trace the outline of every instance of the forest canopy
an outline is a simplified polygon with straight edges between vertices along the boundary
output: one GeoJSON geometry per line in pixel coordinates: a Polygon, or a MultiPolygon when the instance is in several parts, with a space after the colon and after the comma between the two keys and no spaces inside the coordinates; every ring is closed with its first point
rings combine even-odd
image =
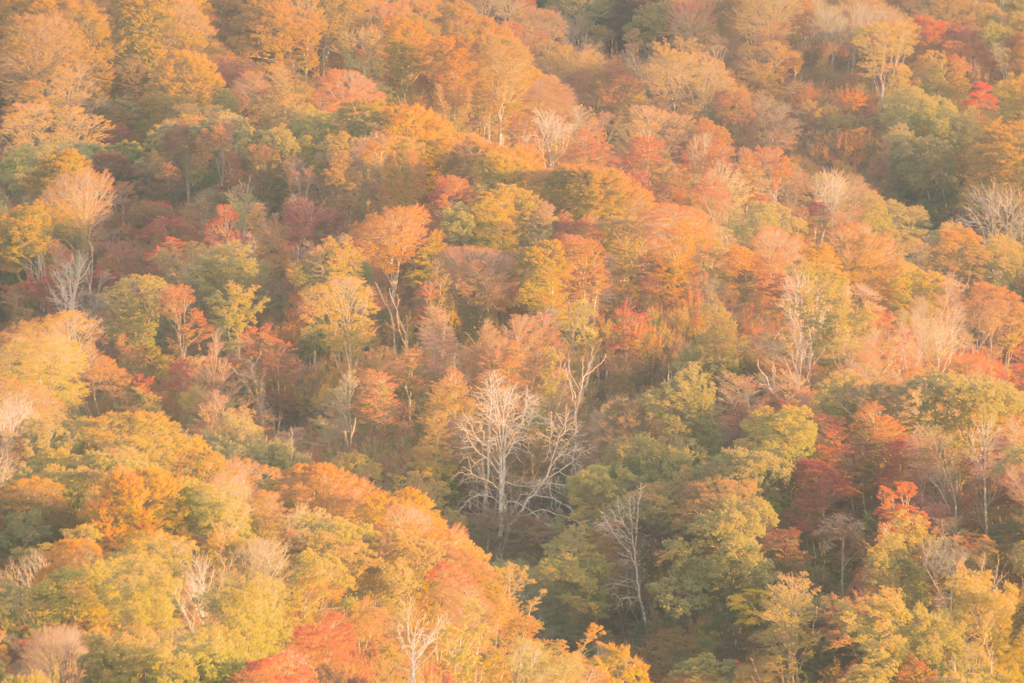
{"type": "Polygon", "coordinates": [[[920,683],[1024,680],[1024,661],[1024,0],[13,0],[0,4],[0,680],[15,683],[324,683],[415,682],[920,683]]]}

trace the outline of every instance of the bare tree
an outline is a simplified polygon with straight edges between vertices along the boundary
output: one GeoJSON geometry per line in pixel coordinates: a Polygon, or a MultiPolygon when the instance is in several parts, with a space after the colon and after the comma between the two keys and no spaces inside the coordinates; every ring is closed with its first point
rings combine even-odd
{"type": "Polygon", "coordinates": [[[82,680],[84,675],[78,665],[78,659],[89,651],[83,641],[83,633],[78,627],[70,625],[45,626],[34,632],[19,649],[21,666],[31,672],[39,672],[55,683],[76,683],[82,680]]]}
{"type": "Polygon", "coordinates": [[[175,601],[190,632],[194,632],[204,621],[208,614],[206,608],[206,596],[212,586],[215,573],[211,558],[206,553],[196,553],[186,564],[182,583],[175,595],[175,601]]]}
{"type": "Polygon", "coordinates": [[[541,109],[534,112],[533,120],[548,167],[554,167],[568,148],[577,128],[576,122],[569,120],[550,109],[541,109]]]}
{"type": "Polygon", "coordinates": [[[841,281],[833,281],[818,271],[808,268],[792,268],[783,278],[781,295],[778,305],[781,310],[784,324],[783,331],[787,344],[787,369],[796,385],[805,385],[810,382],[813,370],[826,351],[841,341],[850,299],[849,287],[841,281]]]}
{"type": "Polygon", "coordinates": [[[964,285],[948,277],[942,284],[942,291],[937,301],[933,302],[923,298],[916,299],[910,307],[909,316],[909,326],[916,339],[923,364],[933,365],[936,370],[945,371],[957,353],[969,346],[969,337],[966,326],[966,314],[962,300],[964,285]]]}
{"type": "MultiPolygon", "coordinates": [[[[828,230],[834,228],[836,213],[848,202],[851,192],[850,176],[840,170],[832,169],[818,171],[811,177],[811,189],[814,200],[824,206],[829,218],[828,230]]],[[[822,230],[821,241],[825,240],[826,230],[822,230]]]]}
{"type": "Polygon", "coordinates": [[[81,310],[85,296],[92,292],[94,271],[92,254],[82,251],[69,251],[63,248],[54,251],[52,263],[47,270],[47,299],[57,311],[81,310]]]}
{"type": "Polygon", "coordinates": [[[607,359],[607,354],[600,351],[598,344],[589,344],[579,349],[574,343],[573,346],[560,363],[565,379],[574,421],[579,422],[579,412],[585,398],[585,394],[591,379],[607,359]]]}
{"type": "Polygon", "coordinates": [[[959,518],[962,493],[967,479],[963,465],[964,460],[963,453],[951,437],[938,428],[930,426],[918,426],[913,435],[913,442],[919,460],[929,482],[935,489],[944,502],[949,506],[954,519],[959,518]]]}
{"type": "Polygon", "coordinates": [[[864,532],[864,524],[845,513],[838,513],[828,517],[823,520],[813,535],[819,540],[823,551],[827,552],[838,546],[840,554],[839,558],[841,594],[845,594],[845,571],[850,562],[865,551],[864,532]]]}
{"type": "Polygon", "coordinates": [[[640,528],[640,508],[645,488],[642,484],[634,490],[622,496],[617,497],[610,507],[604,512],[601,519],[595,526],[597,532],[616,543],[619,548],[619,560],[627,572],[626,576],[616,581],[611,590],[621,605],[631,606],[636,605],[639,609],[643,623],[647,625],[647,614],[643,598],[642,563],[642,550],[640,528]]]}
{"type": "Polygon", "coordinates": [[[33,549],[12,560],[0,571],[0,580],[7,580],[12,582],[23,589],[29,588],[33,583],[38,572],[48,565],[48,561],[43,553],[37,549],[33,549]]]}
{"type": "Polygon", "coordinates": [[[18,460],[14,450],[14,441],[19,436],[22,426],[35,415],[35,405],[28,395],[23,393],[0,393],[0,485],[13,476],[18,460]]]}
{"type": "Polygon", "coordinates": [[[962,195],[961,212],[958,217],[962,224],[973,229],[985,238],[1000,234],[1010,236],[1019,241],[1024,239],[1024,191],[1021,187],[1011,184],[993,182],[989,184],[977,184],[969,186],[962,195]]]}
{"type": "Polygon", "coordinates": [[[473,0],[473,4],[477,11],[493,18],[501,22],[518,20],[527,5],[526,0],[473,0]]]}
{"type": "Polygon", "coordinates": [[[282,542],[276,539],[259,537],[252,537],[244,541],[238,551],[238,556],[249,573],[256,575],[265,575],[276,578],[282,576],[287,570],[290,563],[287,546],[282,542]]]}
{"type": "Polygon", "coordinates": [[[921,565],[927,574],[934,588],[936,602],[943,607],[950,607],[952,600],[946,585],[946,580],[955,575],[956,571],[961,567],[968,556],[966,548],[959,542],[947,536],[928,536],[921,545],[920,551],[921,565]]]}
{"type": "Polygon", "coordinates": [[[494,511],[497,518],[498,554],[503,547],[512,521],[517,515],[561,508],[565,476],[576,470],[582,451],[578,442],[578,425],[570,410],[545,415],[541,412],[539,398],[527,389],[513,384],[496,372],[486,375],[473,396],[476,407],[457,422],[462,444],[463,462],[458,478],[471,489],[465,507],[494,511]]]}
{"type": "Polygon", "coordinates": [[[414,598],[409,598],[400,605],[396,626],[396,633],[401,651],[409,660],[409,683],[416,683],[419,669],[422,663],[436,647],[439,637],[450,621],[446,614],[429,615],[420,610],[414,598]]]}
{"type": "Polygon", "coordinates": [[[1003,427],[997,423],[994,417],[981,417],[975,416],[970,427],[960,434],[966,446],[966,458],[974,467],[977,477],[981,479],[982,491],[982,521],[985,534],[989,534],[989,512],[994,492],[991,487],[991,477],[994,469],[1002,459],[1002,451],[1006,441],[1006,433],[1003,427]]]}

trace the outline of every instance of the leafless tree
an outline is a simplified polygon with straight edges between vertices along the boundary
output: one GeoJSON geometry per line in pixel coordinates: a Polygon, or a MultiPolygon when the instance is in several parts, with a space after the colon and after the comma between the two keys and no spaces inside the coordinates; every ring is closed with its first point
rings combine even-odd
{"type": "Polygon", "coordinates": [[[566,355],[561,362],[560,366],[566,379],[566,386],[573,415],[573,420],[578,423],[579,415],[590,381],[606,360],[607,354],[602,352],[596,344],[588,344],[579,349],[576,344],[566,355]]]}
{"type": "Polygon", "coordinates": [[[934,487],[942,499],[950,508],[954,519],[959,518],[962,494],[967,478],[963,470],[964,455],[953,439],[939,428],[930,426],[918,426],[913,435],[913,442],[917,456],[930,484],[934,487]]]}
{"type": "MultiPolygon", "coordinates": [[[[817,171],[811,178],[811,189],[814,200],[824,206],[829,218],[828,230],[834,228],[836,213],[848,202],[851,192],[850,178],[845,172],[835,169],[817,171]]],[[[822,231],[821,242],[825,239],[826,231],[822,231]]]]}
{"type": "Polygon", "coordinates": [[[94,271],[92,255],[84,251],[71,251],[60,249],[53,252],[53,260],[47,271],[47,298],[57,311],[81,310],[86,295],[92,292],[94,271]]]}
{"type": "Polygon", "coordinates": [[[819,541],[823,551],[827,552],[838,546],[840,554],[839,562],[840,572],[841,594],[845,594],[845,571],[850,562],[865,551],[864,532],[864,524],[845,513],[838,513],[825,518],[813,534],[819,541]]]}
{"type": "Polygon", "coordinates": [[[953,576],[968,557],[966,549],[961,543],[947,536],[929,536],[923,542],[920,549],[921,564],[932,583],[935,593],[935,598],[939,606],[949,607],[952,599],[946,587],[946,580],[953,576]]]}
{"type": "Polygon", "coordinates": [[[239,548],[237,554],[243,565],[250,574],[274,577],[281,577],[287,570],[290,563],[287,546],[277,539],[258,537],[252,537],[244,541],[239,548]]]}
{"type": "Polygon", "coordinates": [[[507,21],[516,21],[522,14],[524,9],[527,5],[525,0],[473,0],[472,4],[479,12],[502,22],[507,21]]]}
{"type": "Polygon", "coordinates": [[[570,144],[577,127],[576,123],[549,109],[541,109],[534,112],[533,121],[548,167],[554,167],[565,152],[570,144]]]}
{"type": "Polygon", "coordinates": [[[463,460],[459,478],[471,491],[464,507],[489,510],[496,514],[499,552],[507,538],[510,524],[518,514],[557,509],[562,506],[562,492],[565,477],[577,469],[582,451],[579,445],[578,426],[570,410],[545,415],[541,410],[540,399],[529,390],[511,383],[497,372],[486,375],[474,394],[475,408],[461,417],[457,425],[462,444],[463,460]]]}
{"type": "Polygon", "coordinates": [[[32,585],[38,572],[47,566],[48,561],[43,553],[35,548],[10,561],[0,572],[0,580],[7,580],[12,582],[22,589],[27,589],[32,585]]]}
{"type": "Polygon", "coordinates": [[[611,590],[621,605],[634,606],[639,608],[643,623],[647,625],[647,615],[643,597],[643,582],[642,551],[640,527],[640,508],[644,492],[644,485],[640,484],[635,490],[617,498],[605,512],[595,526],[596,532],[616,543],[619,548],[619,560],[626,571],[626,576],[616,581],[611,590]]]}
{"type": "Polygon", "coordinates": [[[962,292],[965,286],[948,277],[943,283],[940,297],[934,302],[920,297],[911,304],[908,318],[909,326],[916,340],[924,364],[933,366],[936,370],[945,371],[957,353],[966,348],[971,343],[966,326],[966,314],[962,301],[962,292]]]}
{"type": "Polygon", "coordinates": [[[824,288],[820,279],[811,272],[803,269],[791,269],[783,278],[781,295],[778,305],[781,310],[784,323],[783,333],[786,338],[787,358],[786,363],[790,381],[797,385],[805,385],[810,382],[812,372],[824,353],[829,342],[835,342],[840,331],[838,325],[842,304],[848,301],[849,293],[848,289],[835,295],[824,288]]]}
{"type": "Polygon", "coordinates": [[[16,468],[18,459],[14,450],[14,441],[19,436],[22,426],[35,415],[35,404],[26,393],[6,392],[0,394],[0,484],[8,480],[13,474],[16,468]]]}
{"type": "Polygon", "coordinates": [[[758,136],[758,141],[761,146],[770,147],[778,147],[788,150],[794,148],[800,138],[801,126],[794,114],[792,106],[765,93],[759,93],[753,97],[753,106],[756,113],[754,120],[758,136]]]}
{"type": "Polygon", "coordinates": [[[34,632],[19,649],[20,665],[29,671],[42,673],[55,683],[76,683],[82,680],[84,675],[78,665],[79,658],[89,651],[83,641],[83,633],[78,627],[70,625],[45,626],[34,632]]]}
{"type": "Polygon", "coordinates": [[[1024,190],[1016,185],[993,182],[989,184],[978,184],[969,186],[962,195],[960,221],[986,238],[999,234],[1007,235],[1019,241],[1024,239],[1024,190]]]}
{"type": "Polygon", "coordinates": [[[208,614],[206,608],[206,596],[212,586],[215,573],[211,558],[206,553],[196,553],[186,564],[182,583],[175,595],[175,601],[190,632],[194,632],[197,627],[203,623],[208,614]]]}
{"type": "Polygon", "coordinates": [[[994,417],[981,417],[975,416],[970,427],[960,434],[966,446],[966,458],[974,467],[977,476],[982,482],[982,521],[985,534],[989,534],[989,512],[994,492],[991,486],[991,477],[994,469],[1002,459],[1007,434],[1003,427],[997,423],[994,417]]]}
{"type": "Polygon", "coordinates": [[[446,614],[427,615],[419,608],[415,599],[409,598],[400,605],[395,627],[401,651],[409,660],[409,683],[416,683],[419,669],[422,663],[436,647],[439,637],[450,621],[446,614]]]}

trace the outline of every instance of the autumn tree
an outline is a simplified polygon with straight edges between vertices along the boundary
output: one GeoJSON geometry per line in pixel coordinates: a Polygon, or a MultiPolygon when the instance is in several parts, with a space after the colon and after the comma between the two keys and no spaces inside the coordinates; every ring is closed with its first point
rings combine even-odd
{"type": "Polygon", "coordinates": [[[908,69],[903,62],[913,51],[919,39],[919,29],[914,22],[906,20],[871,22],[858,29],[853,39],[853,43],[859,50],[858,62],[868,77],[872,79],[880,100],[885,98],[887,90],[906,77],[908,69]]]}
{"type": "Polygon", "coordinates": [[[14,451],[14,442],[21,432],[24,424],[35,415],[37,409],[30,393],[16,386],[3,387],[0,396],[0,484],[7,481],[16,472],[17,458],[14,451]]]}
{"type": "MultiPolygon", "coordinates": [[[[851,192],[850,180],[848,175],[840,170],[832,169],[819,171],[811,178],[811,188],[814,199],[824,207],[828,215],[830,229],[834,229],[837,212],[846,205],[850,198],[851,192]]],[[[826,231],[822,230],[821,238],[822,242],[826,235],[826,231]]]]}
{"type": "Polygon", "coordinates": [[[386,293],[376,284],[377,292],[388,313],[392,334],[392,346],[397,351],[400,339],[404,350],[408,348],[410,331],[408,314],[402,312],[399,285],[402,266],[411,260],[427,237],[427,227],[430,221],[430,215],[421,205],[387,208],[381,213],[372,215],[353,228],[353,243],[365,253],[368,261],[383,273],[387,283],[386,293]]]}
{"type": "Polygon", "coordinates": [[[163,291],[161,298],[161,313],[170,323],[174,331],[174,337],[168,337],[168,341],[171,346],[176,346],[179,357],[184,359],[188,354],[189,348],[206,340],[210,337],[211,329],[205,318],[205,314],[195,306],[196,301],[193,289],[187,285],[168,285],[163,291]]]}
{"type": "Polygon", "coordinates": [[[481,87],[481,118],[484,131],[489,139],[495,137],[499,145],[505,145],[505,129],[507,120],[520,104],[530,85],[539,75],[528,49],[507,31],[500,30],[483,37],[481,61],[482,82],[481,87]]]}
{"type": "Polygon", "coordinates": [[[820,591],[805,574],[783,574],[767,591],[768,595],[763,608],[756,616],[766,625],[765,629],[755,635],[756,640],[767,650],[769,670],[775,672],[783,683],[797,683],[803,679],[803,667],[814,654],[814,648],[823,636],[816,628],[820,608],[816,603],[820,591]]]}
{"type": "Polygon", "coordinates": [[[68,230],[65,236],[79,248],[89,248],[91,253],[94,249],[94,234],[99,224],[112,214],[116,192],[114,188],[114,179],[108,171],[98,172],[89,167],[85,167],[78,170],[62,174],[48,185],[41,198],[56,224],[68,230]]]}
{"type": "Polygon", "coordinates": [[[125,335],[130,344],[148,349],[155,345],[161,310],[161,300],[168,283],[161,278],[150,275],[129,275],[102,293],[100,299],[104,312],[107,332],[114,338],[121,334],[125,335]]]}
{"type": "Polygon", "coordinates": [[[648,90],[660,102],[674,111],[680,111],[693,115],[700,114],[709,105],[716,94],[735,88],[735,82],[723,63],[705,50],[695,41],[684,41],[675,46],[665,42],[655,44],[652,56],[642,68],[643,79],[648,90]]]}

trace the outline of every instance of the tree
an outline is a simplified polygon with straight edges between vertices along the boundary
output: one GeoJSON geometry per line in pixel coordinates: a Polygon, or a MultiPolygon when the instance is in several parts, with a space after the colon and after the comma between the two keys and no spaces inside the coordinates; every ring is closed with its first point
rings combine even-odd
{"type": "Polygon", "coordinates": [[[138,71],[146,72],[162,57],[165,51],[175,49],[204,52],[216,34],[205,11],[204,4],[195,0],[162,0],[156,3],[145,0],[114,0],[109,10],[113,35],[121,68],[119,86],[130,91],[138,84],[138,71]]]}
{"type": "Polygon", "coordinates": [[[208,594],[213,586],[213,582],[216,575],[212,560],[209,555],[198,551],[186,562],[181,585],[175,595],[175,601],[188,630],[193,633],[200,627],[208,616],[208,594]]]}
{"type": "MultiPolygon", "coordinates": [[[[834,169],[818,171],[811,179],[813,196],[815,201],[823,205],[829,217],[829,228],[834,230],[836,213],[849,201],[852,189],[850,185],[850,177],[842,171],[834,169]]],[[[823,229],[820,241],[824,242],[827,233],[823,229]]]]}
{"type": "Polygon", "coordinates": [[[994,471],[1004,457],[1003,449],[1005,445],[1006,435],[1002,426],[998,424],[993,416],[976,415],[972,417],[972,425],[961,435],[966,447],[966,460],[973,465],[982,485],[982,497],[981,501],[983,530],[987,536],[989,532],[989,513],[994,491],[991,486],[990,481],[994,471]]]}
{"type": "Polygon", "coordinates": [[[961,197],[962,212],[957,219],[964,225],[974,230],[984,237],[989,238],[998,235],[1007,235],[1019,241],[1024,240],[1024,191],[1017,185],[993,181],[988,184],[972,184],[963,191],[961,197]]]}
{"type": "Polygon", "coordinates": [[[360,102],[378,100],[382,101],[386,99],[385,95],[379,91],[375,83],[358,71],[331,69],[316,80],[316,88],[312,95],[312,102],[317,108],[327,112],[335,112],[344,105],[354,105],[360,102]]]}
{"type": "Polygon", "coordinates": [[[58,11],[41,12],[14,16],[5,24],[0,51],[0,86],[7,101],[27,102],[45,97],[54,107],[66,107],[94,105],[108,87],[111,74],[103,47],[79,25],[74,20],[70,13],[58,11]]]}
{"type": "Polygon", "coordinates": [[[534,112],[533,121],[541,144],[541,148],[545,155],[548,167],[554,167],[567,150],[571,142],[577,126],[575,121],[570,121],[555,111],[548,109],[541,109],[534,112]]]}
{"type": "Polygon", "coordinates": [[[200,344],[210,338],[212,330],[202,311],[194,307],[196,302],[193,289],[187,285],[168,285],[163,291],[161,298],[161,313],[170,323],[174,331],[174,336],[166,338],[169,344],[177,347],[179,358],[186,358],[189,348],[195,344],[200,344]]]}
{"type": "Polygon", "coordinates": [[[47,279],[46,287],[47,301],[58,311],[80,310],[89,303],[96,278],[92,256],[84,251],[70,251],[58,243],[51,247],[49,255],[52,260],[45,272],[47,279]]]}
{"type": "Polygon", "coordinates": [[[289,60],[306,74],[320,62],[318,50],[326,23],[324,10],[318,2],[311,3],[297,2],[293,0],[264,0],[260,2],[239,2],[233,7],[239,35],[229,40],[241,54],[254,58],[269,60],[289,60]]]}
{"type": "Polygon", "coordinates": [[[417,683],[419,668],[436,647],[441,633],[448,626],[449,620],[444,612],[434,615],[424,614],[413,598],[407,598],[400,607],[395,626],[400,648],[408,661],[409,673],[409,683],[417,683]]]}
{"type": "Polygon", "coordinates": [[[9,107],[0,122],[0,135],[10,146],[59,147],[92,144],[102,144],[112,129],[112,124],[102,116],[89,113],[80,106],[59,107],[52,105],[47,99],[36,99],[26,103],[18,102],[9,107]]]}
{"type": "Polygon", "coordinates": [[[216,64],[203,53],[186,49],[167,50],[154,65],[147,86],[146,96],[156,105],[157,117],[161,118],[174,107],[192,106],[197,107],[207,106],[213,103],[215,95],[225,87],[225,82],[217,70],[216,64]]]}
{"type": "Polygon", "coordinates": [[[917,341],[922,363],[941,371],[946,370],[957,353],[964,349],[970,341],[966,329],[966,313],[962,300],[963,285],[949,278],[943,281],[941,292],[934,303],[921,298],[915,300],[910,309],[909,326],[917,341]]]}
{"type": "Polygon", "coordinates": [[[30,260],[38,256],[44,252],[52,234],[52,220],[50,214],[41,203],[18,205],[0,217],[0,270],[17,272],[22,270],[30,260]]]}
{"type": "Polygon", "coordinates": [[[350,368],[356,368],[360,351],[376,337],[376,326],[372,319],[378,308],[374,300],[373,292],[363,280],[350,276],[330,277],[326,282],[311,285],[301,291],[302,301],[299,312],[306,334],[320,340],[332,354],[339,365],[343,363],[350,368]]]}
{"type": "Polygon", "coordinates": [[[814,648],[823,635],[815,630],[819,609],[816,603],[820,589],[812,584],[806,574],[783,574],[767,591],[764,608],[756,615],[767,627],[755,635],[755,640],[766,649],[769,655],[768,668],[776,673],[782,683],[798,683],[803,680],[803,666],[814,653],[814,648]]]}
{"type": "Polygon", "coordinates": [[[83,513],[98,529],[108,547],[118,548],[137,535],[151,534],[157,530],[169,526],[178,513],[175,500],[183,484],[165,470],[158,467],[150,467],[137,471],[123,467],[116,467],[105,474],[101,483],[84,504],[83,513]]]}
{"type": "Polygon", "coordinates": [[[465,506],[495,513],[498,554],[502,552],[514,520],[520,515],[558,510],[562,505],[564,478],[575,471],[579,464],[580,449],[576,440],[578,427],[568,413],[543,415],[539,398],[527,389],[513,384],[496,372],[487,373],[473,395],[475,407],[458,420],[458,430],[462,441],[463,463],[458,477],[471,490],[465,506]]]}
{"type": "Polygon", "coordinates": [[[624,496],[619,496],[605,512],[594,528],[598,533],[613,541],[619,548],[619,558],[627,575],[615,583],[612,589],[619,601],[620,605],[637,606],[640,611],[642,622],[646,625],[648,621],[643,592],[644,583],[642,572],[643,551],[640,527],[640,508],[644,491],[643,484],[624,496]]]}
{"type": "Polygon", "coordinates": [[[965,302],[968,313],[968,321],[977,336],[979,345],[988,346],[990,350],[998,346],[1005,364],[1009,364],[1014,351],[1024,340],[1024,302],[1018,294],[1002,287],[979,281],[972,285],[965,302]]]}
{"type": "Polygon", "coordinates": [[[248,327],[255,324],[259,315],[270,300],[265,297],[257,297],[258,286],[254,285],[247,287],[230,280],[222,291],[216,292],[208,298],[207,303],[218,324],[218,328],[227,332],[230,339],[237,340],[240,334],[248,327]]]}
{"type": "Polygon", "coordinates": [[[729,595],[750,589],[763,589],[769,582],[773,564],[763,555],[759,539],[778,523],[778,518],[770,504],[757,494],[758,485],[756,481],[713,478],[693,483],[687,497],[693,502],[682,534],[665,542],[663,559],[669,563],[664,575],[651,586],[660,606],[675,617],[689,617],[724,609],[725,600],[729,595]]]}
{"type": "Polygon", "coordinates": [[[423,206],[388,207],[381,214],[373,214],[353,228],[352,233],[354,244],[364,252],[370,264],[382,271],[389,286],[385,294],[377,284],[378,293],[388,313],[392,331],[392,346],[396,352],[400,338],[404,350],[409,347],[409,322],[407,316],[403,317],[399,287],[401,267],[411,260],[426,239],[431,216],[423,206]]]}
{"type": "Polygon", "coordinates": [[[111,337],[116,339],[118,335],[124,334],[131,345],[143,348],[151,348],[155,346],[157,330],[160,318],[162,298],[168,282],[154,275],[137,275],[133,274],[123,278],[100,295],[100,301],[104,314],[106,331],[111,337]]]}
{"type": "Polygon", "coordinates": [[[710,54],[694,40],[681,41],[676,47],[665,42],[654,44],[652,56],[641,71],[646,88],[662,104],[674,111],[680,111],[697,116],[709,105],[716,94],[735,89],[736,84],[723,62],[710,54]]]}
{"type": "Polygon", "coordinates": [[[820,541],[823,552],[830,552],[837,544],[839,549],[840,594],[845,595],[845,572],[848,565],[865,551],[864,533],[865,529],[863,523],[853,518],[848,513],[837,513],[824,519],[813,534],[820,541]]]}
{"type": "Polygon", "coordinates": [[[68,407],[76,406],[85,396],[87,392],[84,376],[96,351],[94,343],[99,334],[98,322],[77,311],[69,311],[48,316],[19,322],[0,333],[0,378],[15,380],[29,386],[33,385],[42,386],[68,407]]]}
{"type": "Polygon", "coordinates": [[[516,110],[530,86],[540,74],[534,65],[529,50],[517,39],[505,30],[499,30],[484,36],[482,42],[481,69],[482,85],[481,89],[482,121],[488,140],[492,139],[493,127],[497,128],[497,141],[500,146],[505,145],[505,124],[510,115],[516,110]]]}
{"type": "Polygon", "coordinates": [[[19,435],[24,424],[34,416],[37,410],[30,394],[25,390],[20,391],[17,386],[0,388],[0,485],[9,480],[16,470],[17,460],[14,450],[14,441],[19,435]]]}
{"type": "Polygon", "coordinates": [[[914,22],[905,20],[881,21],[870,23],[858,29],[853,39],[853,43],[858,49],[860,66],[874,83],[879,99],[885,99],[887,89],[896,83],[909,69],[902,63],[913,51],[919,39],[919,28],[914,22]]]}
{"type": "Polygon", "coordinates": [[[963,450],[953,437],[934,425],[919,425],[913,433],[913,442],[916,448],[916,453],[923,463],[928,482],[935,488],[943,502],[948,506],[954,521],[959,519],[964,487],[968,481],[963,450]]]}
{"type": "Polygon", "coordinates": [[[847,671],[845,680],[869,683],[882,683],[893,680],[909,651],[909,639],[903,632],[913,617],[906,606],[901,589],[885,586],[876,593],[863,594],[852,599],[842,599],[835,604],[837,625],[839,632],[839,643],[852,646],[859,657],[859,661],[851,666],[847,671]]]}
{"type": "Polygon", "coordinates": [[[116,195],[113,176],[107,171],[98,172],[89,167],[85,167],[78,170],[62,174],[48,185],[41,198],[57,225],[72,230],[66,237],[78,243],[78,247],[83,248],[87,245],[91,254],[94,249],[94,233],[99,224],[111,215],[116,195]]]}
{"type": "Polygon", "coordinates": [[[79,666],[79,659],[89,651],[83,641],[83,632],[75,625],[58,625],[56,626],[45,626],[33,633],[20,648],[20,660],[29,671],[41,673],[55,683],[77,683],[83,679],[83,673],[79,666]]]}
{"type": "Polygon", "coordinates": [[[803,264],[790,269],[783,279],[781,299],[778,304],[783,316],[785,338],[787,342],[787,369],[799,383],[809,383],[814,369],[820,359],[831,351],[839,348],[848,332],[850,305],[849,285],[842,273],[825,265],[803,264]]]}

